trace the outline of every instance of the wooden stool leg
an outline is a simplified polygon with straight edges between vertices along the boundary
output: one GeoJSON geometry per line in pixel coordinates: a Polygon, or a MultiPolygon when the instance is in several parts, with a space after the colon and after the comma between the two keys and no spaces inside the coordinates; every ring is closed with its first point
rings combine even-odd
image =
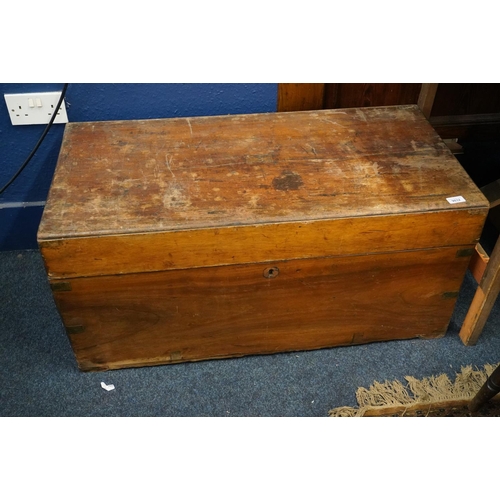
{"type": "Polygon", "coordinates": [[[500,392],[500,364],[490,376],[477,394],[469,404],[468,407],[471,412],[474,412],[481,408],[483,405],[485,403],[493,397],[500,392]]]}
{"type": "Polygon", "coordinates": [[[483,277],[477,289],[474,297],[463,324],[459,335],[465,345],[474,345],[477,341],[480,334],[486,322],[497,297],[500,291],[500,237],[491,255],[483,277]]]}

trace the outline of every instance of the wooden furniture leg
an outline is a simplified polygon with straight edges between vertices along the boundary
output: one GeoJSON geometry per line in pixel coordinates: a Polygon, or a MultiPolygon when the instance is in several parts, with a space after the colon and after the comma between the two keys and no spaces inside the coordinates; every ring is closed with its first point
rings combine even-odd
{"type": "Polygon", "coordinates": [[[482,387],[476,395],[469,404],[468,407],[471,412],[474,412],[478,410],[488,401],[500,392],[500,364],[490,376],[482,387]]]}
{"type": "Polygon", "coordinates": [[[499,238],[492,252],[483,277],[480,282],[459,334],[461,339],[465,345],[474,345],[476,342],[485,324],[498,295],[500,291],[500,238],[499,238]]]}
{"type": "Polygon", "coordinates": [[[480,243],[477,243],[473,254],[469,263],[469,269],[477,283],[480,283],[485,272],[490,258],[489,256],[480,243]]]}

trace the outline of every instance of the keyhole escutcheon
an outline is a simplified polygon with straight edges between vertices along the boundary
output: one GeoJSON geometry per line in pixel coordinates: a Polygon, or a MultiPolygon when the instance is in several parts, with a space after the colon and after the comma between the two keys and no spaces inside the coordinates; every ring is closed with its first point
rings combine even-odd
{"type": "Polygon", "coordinates": [[[265,269],[263,275],[264,277],[269,279],[277,277],[279,273],[279,271],[278,267],[271,267],[265,269]]]}

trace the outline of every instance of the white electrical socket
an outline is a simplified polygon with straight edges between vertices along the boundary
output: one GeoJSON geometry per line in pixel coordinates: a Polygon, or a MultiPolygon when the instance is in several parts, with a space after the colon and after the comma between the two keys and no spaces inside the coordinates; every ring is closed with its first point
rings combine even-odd
{"type": "MultiPolygon", "coordinates": [[[[14,94],[4,94],[5,99],[12,125],[21,125],[48,124],[59,101],[61,94],[60,90],[55,92],[34,93],[14,94]]],[[[53,123],[68,123],[68,119],[64,99],[53,123]]]]}

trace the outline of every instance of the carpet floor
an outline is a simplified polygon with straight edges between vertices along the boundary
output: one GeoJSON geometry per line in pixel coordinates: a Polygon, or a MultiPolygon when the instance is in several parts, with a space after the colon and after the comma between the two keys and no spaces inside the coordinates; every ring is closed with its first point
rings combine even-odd
{"type": "Polygon", "coordinates": [[[496,305],[476,346],[464,346],[457,335],[473,296],[476,284],[470,274],[466,274],[447,334],[442,339],[396,341],[310,351],[142,368],[135,368],[96,373],[83,373],[78,370],[69,342],[52,298],[39,251],[24,251],[0,252],[0,416],[206,416],[219,417],[248,416],[271,417],[328,417],[328,411],[335,407],[356,405],[355,392],[358,387],[367,387],[375,381],[403,379],[407,374],[419,378],[444,373],[454,376],[461,366],[471,365],[479,367],[500,362],[500,306],[496,305]],[[101,382],[115,385],[115,390],[106,391],[101,386],[101,382]]]}

